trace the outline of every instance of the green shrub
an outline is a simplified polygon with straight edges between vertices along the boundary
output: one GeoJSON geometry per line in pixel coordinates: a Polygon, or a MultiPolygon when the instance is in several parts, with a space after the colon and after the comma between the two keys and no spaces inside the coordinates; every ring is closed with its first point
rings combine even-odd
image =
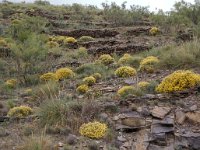
{"type": "Polygon", "coordinates": [[[87,36],[83,36],[79,38],[78,41],[79,42],[86,42],[93,41],[95,39],[93,37],[87,36]]]}

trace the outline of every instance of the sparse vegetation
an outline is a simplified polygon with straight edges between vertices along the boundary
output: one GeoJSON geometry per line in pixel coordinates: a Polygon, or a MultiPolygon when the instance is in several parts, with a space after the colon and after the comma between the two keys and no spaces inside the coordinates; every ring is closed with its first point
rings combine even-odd
{"type": "Polygon", "coordinates": [[[94,149],[120,149],[125,147],[129,149],[140,149],[149,142],[143,140],[144,136],[153,137],[153,131],[158,132],[157,127],[161,128],[163,135],[166,135],[160,126],[164,127],[167,131],[167,140],[162,140],[163,136],[153,139],[149,146],[154,146],[158,149],[168,149],[167,145],[177,145],[176,149],[182,148],[183,144],[185,149],[199,149],[198,140],[199,109],[200,103],[199,99],[200,81],[200,16],[200,2],[196,0],[193,4],[184,1],[176,2],[171,10],[167,12],[160,10],[152,11],[147,7],[132,5],[128,7],[126,1],[120,5],[114,2],[108,3],[102,3],[102,8],[90,5],[85,6],[80,4],[64,5],[53,5],[47,1],[37,0],[33,3],[16,3],[5,1],[0,2],[0,138],[0,149],[5,150],[15,149],[20,150],[94,149]],[[177,131],[183,137],[188,134],[184,141],[180,138],[178,143],[174,143],[174,135],[177,131]],[[134,131],[134,137],[128,135],[134,131]],[[182,133],[179,129],[187,132],[182,133]]]}

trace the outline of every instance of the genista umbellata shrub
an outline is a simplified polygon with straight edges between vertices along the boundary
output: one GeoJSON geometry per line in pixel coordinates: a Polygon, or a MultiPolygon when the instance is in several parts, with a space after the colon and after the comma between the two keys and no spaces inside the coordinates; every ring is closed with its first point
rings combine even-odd
{"type": "Polygon", "coordinates": [[[132,86],[124,86],[118,90],[117,93],[119,96],[124,97],[130,94],[133,94],[135,90],[136,89],[132,86]]]}
{"type": "Polygon", "coordinates": [[[100,56],[99,59],[99,60],[102,64],[107,65],[112,64],[114,62],[114,58],[109,55],[110,54],[104,54],[100,56]]]}
{"type": "Polygon", "coordinates": [[[89,86],[90,86],[96,83],[96,79],[92,76],[88,76],[90,77],[85,77],[83,80],[83,82],[89,86]]]}
{"type": "Polygon", "coordinates": [[[136,75],[137,72],[136,71],[134,68],[127,66],[121,66],[123,67],[119,67],[115,72],[115,74],[119,77],[123,77],[124,78],[128,77],[132,77],[136,75]]]}
{"type": "Polygon", "coordinates": [[[79,86],[78,86],[76,90],[78,93],[82,94],[86,93],[89,89],[88,85],[84,84],[79,86]]]}
{"type": "Polygon", "coordinates": [[[75,76],[75,74],[71,69],[67,68],[61,68],[57,70],[55,74],[56,74],[56,78],[59,80],[63,79],[67,79],[71,78],[75,76]]]}
{"type": "Polygon", "coordinates": [[[46,73],[40,76],[40,80],[43,81],[56,81],[57,79],[56,74],[51,72],[47,72],[49,73],[46,73]]]}
{"type": "Polygon", "coordinates": [[[27,106],[21,106],[17,107],[13,107],[13,108],[9,110],[8,115],[9,117],[13,117],[18,118],[26,117],[32,114],[33,111],[32,108],[31,108],[27,106]]]}
{"type": "Polygon", "coordinates": [[[156,91],[162,93],[170,93],[170,92],[186,90],[186,89],[194,87],[198,85],[200,85],[200,75],[188,70],[179,70],[165,77],[161,83],[156,87],[156,91]]]}
{"type": "Polygon", "coordinates": [[[153,73],[155,70],[155,65],[159,63],[159,59],[157,57],[151,56],[149,56],[145,58],[140,62],[140,65],[139,70],[141,71],[145,71],[149,73],[153,73]]]}
{"type": "Polygon", "coordinates": [[[80,134],[83,136],[84,136],[94,139],[98,139],[103,138],[106,134],[107,130],[107,126],[106,124],[95,121],[96,122],[91,122],[81,125],[81,126],[79,130],[80,134]]]}

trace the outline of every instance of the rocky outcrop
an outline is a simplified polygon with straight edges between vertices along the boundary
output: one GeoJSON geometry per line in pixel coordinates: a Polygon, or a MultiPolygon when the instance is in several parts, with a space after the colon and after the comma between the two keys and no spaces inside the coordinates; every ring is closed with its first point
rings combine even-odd
{"type": "Polygon", "coordinates": [[[52,33],[58,35],[67,36],[71,36],[75,38],[78,38],[82,36],[90,36],[94,38],[98,38],[113,37],[119,34],[119,32],[113,29],[80,29],[76,30],[53,30],[52,33]]]}

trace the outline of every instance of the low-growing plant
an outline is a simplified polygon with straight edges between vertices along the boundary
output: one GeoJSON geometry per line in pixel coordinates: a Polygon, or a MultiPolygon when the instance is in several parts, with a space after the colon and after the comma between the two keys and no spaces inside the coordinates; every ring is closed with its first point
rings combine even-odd
{"type": "Polygon", "coordinates": [[[156,66],[159,62],[159,59],[157,57],[151,56],[149,56],[145,58],[140,62],[140,65],[139,70],[141,71],[145,71],[149,73],[153,73],[155,70],[155,64],[156,66]]]}
{"type": "Polygon", "coordinates": [[[137,84],[139,88],[144,89],[142,90],[146,90],[150,84],[151,83],[144,81],[142,81],[137,84]]]}
{"type": "Polygon", "coordinates": [[[108,128],[106,124],[95,121],[96,122],[91,122],[81,125],[81,126],[79,130],[80,134],[83,136],[90,137],[88,138],[98,139],[102,138],[106,135],[107,129],[108,128]]]}
{"type": "Polygon", "coordinates": [[[72,43],[76,43],[77,41],[75,38],[71,37],[67,37],[64,41],[65,44],[72,43]]]}
{"type": "Polygon", "coordinates": [[[150,34],[154,36],[158,34],[159,33],[159,29],[156,27],[152,27],[149,31],[150,34]]]}
{"type": "Polygon", "coordinates": [[[49,73],[46,73],[40,76],[40,80],[43,81],[47,81],[45,82],[50,81],[56,81],[57,79],[56,74],[51,72],[47,72],[49,73]]]}
{"type": "Polygon", "coordinates": [[[89,86],[90,86],[96,83],[96,79],[92,76],[88,76],[90,77],[85,77],[83,80],[83,82],[89,86]]]}
{"type": "Polygon", "coordinates": [[[135,87],[131,86],[124,86],[118,90],[117,93],[119,96],[124,97],[125,97],[131,94],[134,94],[135,90],[135,87]]]}
{"type": "Polygon", "coordinates": [[[14,107],[9,110],[8,115],[10,117],[19,118],[26,117],[32,114],[33,111],[32,108],[31,108],[27,106],[21,106],[17,107],[14,107]]]}
{"type": "Polygon", "coordinates": [[[78,40],[78,42],[87,42],[94,41],[94,38],[90,36],[81,36],[78,40]]]}
{"type": "Polygon", "coordinates": [[[99,59],[99,60],[102,64],[107,65],[112,64],[114,62],[114,58],[109,55],[110,54],[104,54],[100,56],[99,59]]]}
{"type": "Polygon", "coordinates": [[[68,68],[61,68],[57,70],[56,69],[56,74],[55,72],[57,79],[62,80],[63,79],[67,79],[71,78],[75,76],[74,72],[70,69],[68,68]]]}
{"type": "Polygon", "coordinates": [[[38,137],[39,136],[34,136],[32,135],[31,137],[25,140],[25,143],[17,147],[17,150],[48,150],[52,149],[53,145],[52,146],[52,142],[49,137],[48,137],[44,135],[42,135],[38,137]]]}
{"type": "Polygon", "coordinates": [[[200,75],[188,70],[178,70],[164,78],[162,82],[156,87],[156,91],[162,93],[170,93],[170,92],[186,90],[186,89],[194,87],[198,85],[200,85],[200,75]]]}
{"type": "Polygon", "coordinates": [[[132,61],[133,57],[129,54],[125,54],[119,59],[118,63],[123,65],[127,65],[128,64],[132,61]]]}
{"type": "Polygon", "coordinates": [[[50,42],[47,42],[48,47],[51,48],[59,47],[59,44],[57,42],[53,41],[48,41],[50,42]]]}
{"type": "Polygon", "coordinates": [[[78,86],[76,90],[78,93],[82,94],[86,93],[89,89],[88,85],[84,84],[79,86],[78,86]]]}
{"type": "Polygon", "coordinates": [[[101,79],[102,77],[103,76],[99,73],[95,73],[91,75],[97,80],[95,81],[97,81],[101,79]]]}
{"type": "Polygon", "coordinates": [[[119,67],[115,72],[115,74],[119,77],[123,77],[124,78],[128,77],[132,77],[136,75],[137,73],[135,69],[129,66],[121,66],[123,67],[119,67]]]}
{"type": "Polygon", "coordinates": [[[6,81],[5,84],[7,87],[11,88],[15,88],[17,84],[17,80],[15,79],[10,79],[6,81]]]}

